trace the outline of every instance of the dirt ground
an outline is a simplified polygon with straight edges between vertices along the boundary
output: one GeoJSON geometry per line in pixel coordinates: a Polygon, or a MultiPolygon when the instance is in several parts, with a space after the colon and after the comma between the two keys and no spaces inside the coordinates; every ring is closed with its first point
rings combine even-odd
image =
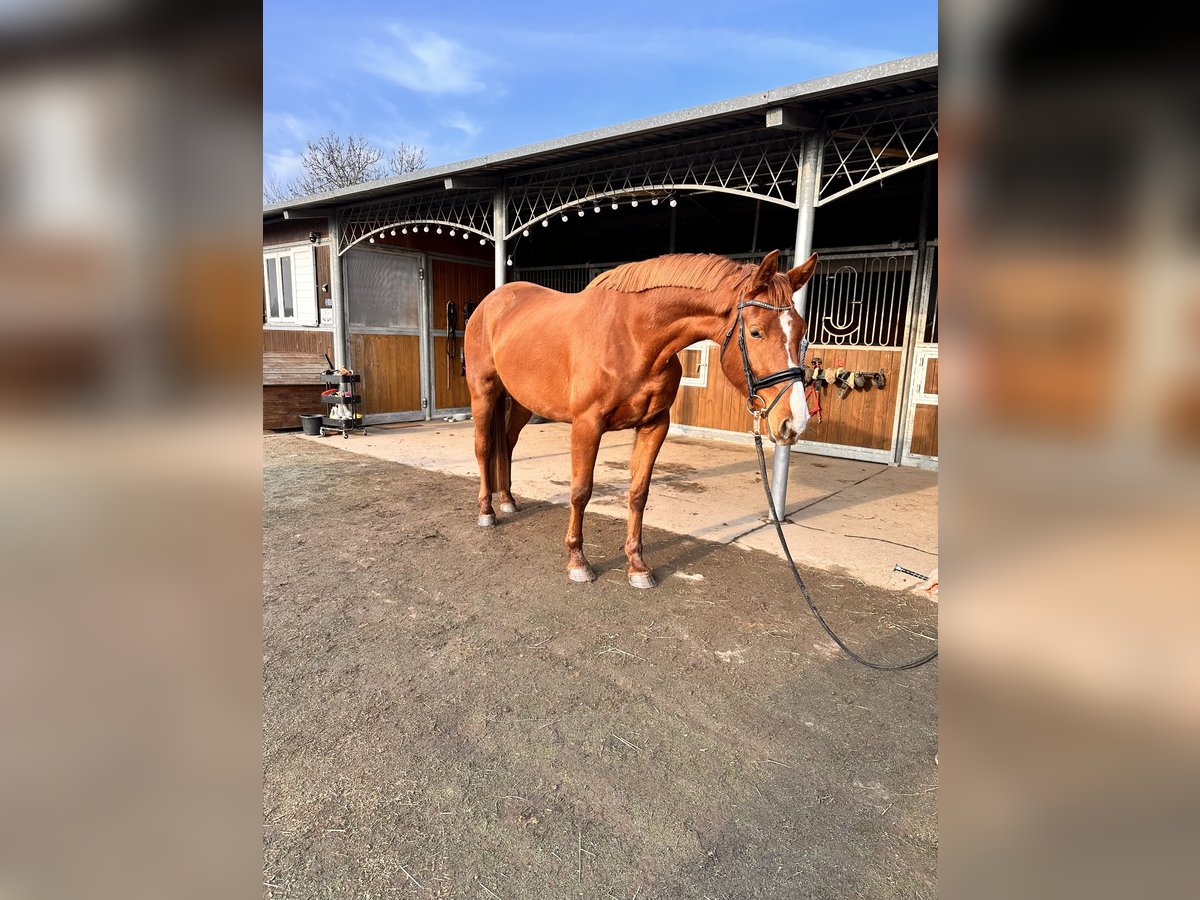
{"type": "MultiPolygon", "coordinates": [[[[624,582],[624,522],[597,514],[586,521],[585,541],[599,581],[572,585],[564,573],[565,508],[533,501],[493,530],[475,526],[477,482],[360,456],[289,436],[264,437],[264,898],[850,898],[933,897],[937,889],[937,666],[881,675],[844,659],[811,618],[779,558],[646,528],[646,557],[661,586],[638,592],[624,582]]],[[[804,571],[829,620],[863,652],[894,659],[923,653],[936,626],[936,607],[916,593],[888,593],[834,574],[804,571]]]]}

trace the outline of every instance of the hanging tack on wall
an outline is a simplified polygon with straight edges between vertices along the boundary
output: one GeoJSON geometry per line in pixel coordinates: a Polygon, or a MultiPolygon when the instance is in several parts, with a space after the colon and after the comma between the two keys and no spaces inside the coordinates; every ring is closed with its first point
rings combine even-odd
{"type": "Polygon", "coordinates": [[[843,400],[851,389],[850,374],[845,368],[839,366],[834,371],[833,383],[838,387],[838,398],[843,400]]]}

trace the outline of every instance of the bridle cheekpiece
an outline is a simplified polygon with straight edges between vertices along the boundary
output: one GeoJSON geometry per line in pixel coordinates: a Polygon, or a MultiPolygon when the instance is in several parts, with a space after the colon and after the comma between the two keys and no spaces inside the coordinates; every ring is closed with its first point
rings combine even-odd
{"type": "Polygon", "coordinates": [[[753,373],[747,353],[745,335],[745,325],[742,310],[750,306],[782,312],[794,309],[793,304],[779,306],[756,300],[746,300],[743,292],[739,297],[735,320],[724,338],[719,359],[723,357],[736,328],[738,335],[738,343],[748,389],[747,408],[754,420],[754,432],[759,433],[761,419],[766,418],[786,392],[782,389],[768,405],[758,393],[761,389],[784,383],[806,383],[804,367],[808,344],[808,337],[802,337],[800,344],[800,365],[788,368],[756,378],[753,373]]]}

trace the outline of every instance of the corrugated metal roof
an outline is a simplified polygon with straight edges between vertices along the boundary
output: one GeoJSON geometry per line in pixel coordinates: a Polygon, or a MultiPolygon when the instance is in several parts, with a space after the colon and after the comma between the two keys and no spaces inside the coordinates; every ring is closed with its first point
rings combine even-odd
{"type": "Polygon", "coordinates": [[[308,208],[364,201],[394,192],[398,188],[427,186],[450,175],[499,174],[517,168],[562,161],[594,152],[598,147],[615,150],[655,142],[665,137],[701,133],[719,127],[733,127],[756,122],[764,109],[784,103],[807,103],[826,110],[841,101],[867,102],[936,88],[939,55],[935,52],[905,58],[757,93],[532,144],[466,160],[263,207],[264,218],[308,208]]]}

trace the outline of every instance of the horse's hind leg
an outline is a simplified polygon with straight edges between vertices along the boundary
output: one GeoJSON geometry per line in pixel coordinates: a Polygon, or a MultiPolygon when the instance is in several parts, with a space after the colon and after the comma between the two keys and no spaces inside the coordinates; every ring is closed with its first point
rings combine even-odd
{"type": "Polygon", "coordinates": [[[497,486],[499,498],[499,510],[503,513],[514,513],[519,510],[511,491],[511,471],[513,451],[521,431],[529,421],[532,415],[531,411],[519,404],[513,399],[509,410],[506,434],[506,445],[503,449],[507,456],[507,465],[504,469],[505,475],[497,486]]]}
{"type": "Polygon", "coordinates": [[[479,507],[478,525],[483,526],[492,526],[496,524],[495,512],[492,506],[491,464],[494,444],[493,423],[495,415],[504,415],[503,403],[504,391],[499,379],[494,374],[489,378],[477,378],[471,381],[472,413],[475,429],[475,452],[480,472],[479,507]]]}
{"type": "Polygon", "coordinates": [[[669,429],[669,412],[665,412],[656,419],[638,428],[630,463],[631,481],[629,496],[629,512],[625,550],[629,564],[628,577],[630,584],[639,588],[649,588],[655,586],[655,582],[642,557],[642,527],[643,515],[648,496],[652,472],[660,449],[669,429]]]}

